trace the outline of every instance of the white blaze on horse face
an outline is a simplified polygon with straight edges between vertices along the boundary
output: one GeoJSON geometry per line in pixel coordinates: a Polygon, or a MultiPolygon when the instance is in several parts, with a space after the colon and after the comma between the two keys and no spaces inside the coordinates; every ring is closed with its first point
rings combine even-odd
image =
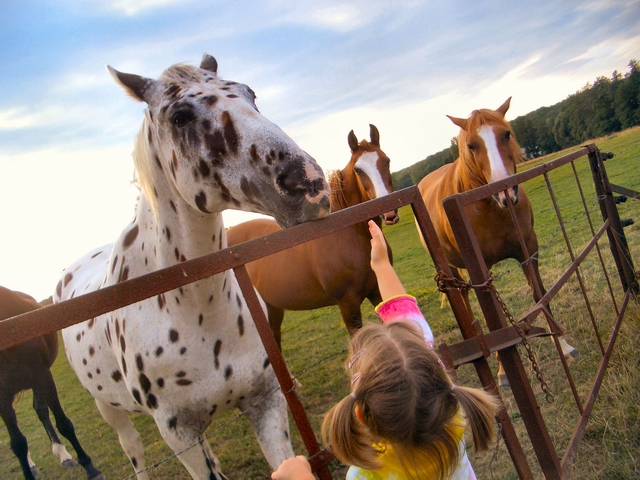
{"type": "Polygon", "coordinates": [[[504,161],[501,156],[497,143],[496,137],[492,127],[487,125],[483,125],[478,129],[478,134],[482,139],[485,145],[490,163],[491,173],[491,181],[494,182],[509,177],[510,175],[506,169],[504,161]]]}
{"type": "Polygon", "coordinates": [[[380,198],[389,194],[389,192],[383,180],[377,167],[378,157],[379,159],[378,153],[374,152],[366,152],[359,157],[355,164],[355,167],[365,173],[369,178],[374,188],[376,197],[374,198],[380,198]]]}

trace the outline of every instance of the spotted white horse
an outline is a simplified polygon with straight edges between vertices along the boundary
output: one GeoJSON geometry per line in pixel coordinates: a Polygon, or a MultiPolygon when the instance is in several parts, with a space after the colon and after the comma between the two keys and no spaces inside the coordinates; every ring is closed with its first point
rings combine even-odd
{"type": "MultiPolygon", "coordinates": [[[[180,64],[169,68],[156,80],[107,69],[132,97],[148,105],[133,153],[136,176],[141,191],[134,218],[114,244],[94,250],[65,269],[54,295],[57,302],[225,248],[226,238],[221,212],[228,208],[271,214],[283,227],[326,216],[329,211],[329,190],[320,166],[275,125],[262,116],[255,105],[255,94],[248,86],[218,78],[216,60],[205,53],[199,68],[180,64]]],[[[82,384],[92,395],[103,418],[117,431],[121,445],[141,480],[147,478],[141,439],[126,412],[143,412],[152,415],[163,438],[195,479],[224,479],[220,465],[203,436],[215,413],[238,407],[245,413],[272,468],[292,455],[286,404],[233,272],[228,271],[65,329],[63,335],[67,355],[82,384]]]]}

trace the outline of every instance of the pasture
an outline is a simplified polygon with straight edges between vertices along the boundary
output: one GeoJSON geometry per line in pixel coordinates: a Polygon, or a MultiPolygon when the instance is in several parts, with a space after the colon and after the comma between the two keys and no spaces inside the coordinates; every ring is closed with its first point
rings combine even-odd
{"type": "MultiPolygon", "coordinates": [[[[633,304],[624,323],[597,402],[574,464],[572,478],[589,479],[637,478],[640,474],[640,422],[639,417],[640,379],[636,346],[640,339],[640,308],[633,304]]],[[[318,433],[323,412],[348,392],[348,384],[341,368],[346,354],[347,337],[337,306],[314,311],[287,313],[282,327],[283,349],[291,371],[301,384],[298,391],[314,428],[318,433]]],[[[383,228],[393,251],[395,266],[408,291],[416,297],[436,336],[436,343],[457,341],[461,338],[450,309],[440,307],[439,293],[435,288],[433,264],[419,242],[410,209],[406,207],[400,210],[400,223],[383,228]]],[[[81,385],[61,353],[52,369],[64,409],[74,423],[79,439],[91,455],[95,465],[110,479],[129,478],[133,471],[118,442],[116,434],[101,418],[90,396],[81,385]]],[[[235,411],[217,416],[207,431],[210,443],[230,479],[263,479],[269,477],[269,470],[247,420],[235,411]]],[[[561,456],[574,424],[573,402],[551,342],[542,339],[531,343],[545,379],[555,397],[551,405],[546,402],[535,379],[532,383],[552,438],[561,456]]],[[[595,354],[596,344],[588,335],[587,320],[581,299],[576,299],[577,285],[569,284],[552,304],[556,318],[563,324],[570,342],[580,350],[580,357],[569,364],[579,391],[583,395],[599,357],[595,354]]],[[[540,245],[540,271],[546,285],[550,285],[566,266],[568,255],[544,182],[538,177],[525,185],[534,209],[536,230],[540,245]]],[[[602,151],[615,153],[615,157],[605,162],[610,182],[640,191],[640,127],[594,141],[602,151]]],[[[49,449],[49,441],[31,407],[31,393],[26,393],[17,406],[18,421],[28,439],[32,455],[44,479],[64,478],[84,479],[84,471],[62,472],[49,449]]],[[[151,417],[139,415],[132,418],[144,441],[148,466],[158,465],[149,472],[150,478],[189,479],[187,472],[160,437],[151,417]]],[[[573,247],[580,251],[581,233],[589,229],[577,198],[571,169],[563,168],[549,176],[573,247]]],[[[493,267],[497,289],[516,317],[533,303],[523,275],[515,260],[507,260],[493,267]]],[[[504,444],[500,441],[491,452],[470,456],[479,478],[511,479],[516,476],[504,444]]],[[[637,268],[640,263],[640,202],[630,199],[619,206],[621,219],[632,218],[636,223],[624,230],[637,268]]],[[[501,393],[534,473],[541,478],[534,454],[508,388],[503,388],[501,393]]],[[[0,479],[21,479],[20,467],[9,448],[7,430],[0,426],[0,479]]],[[[600,214],[592,191],[590,174],[586,162],[580,162],[578,172],[589,208],[597,222],[600,214]]],[[[595,294],[605,288],[605,279],[586,264],[581,271],[589,292],[595,294]]],[[[458,369],[459,383],[478,385],[473,367],[465,366],[458,369]]],[[[592,305],[596,318],[610,316],[610,304],[594,301],[592,305]]],[[[366,301],[363,305],[364,322],[377,321],[371,307],[366,301]]],[[[292,428],[295,453],[305,453],[296,431],[292,428]]],[[[614,291],[620,292],[619,282],[615,268],[609,268],[614,291]]],[[[335,479],[344,479],[344,468],[335,463],[333,470],[335,479]]],[[[605,241],[600,243],[605,260],[610,260],[605,241]]],[[[550,159],[544,158],[521,166],[519,170],[550,159]]],[[[524,366],[530,370],[530,362],[523,357],[524,366]]],[[[496,372],[494,357],[489,360],[496,372]]]]}

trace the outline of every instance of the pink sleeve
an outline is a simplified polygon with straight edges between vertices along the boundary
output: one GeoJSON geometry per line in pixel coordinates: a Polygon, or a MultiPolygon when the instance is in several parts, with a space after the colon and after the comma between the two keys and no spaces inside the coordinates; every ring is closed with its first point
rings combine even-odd
{"type": "Polygon", "coordinates": [[[381,319],[383,323],[390,323],[398,321],[408,321],[421,329],[425,338],[426,343],[433,348],[434,338],[432,332],[427,322],[421,312],[418,306],[415,298],[409,295],[399,295],[388,299],[379,304],[375,310],[381,319]]]}

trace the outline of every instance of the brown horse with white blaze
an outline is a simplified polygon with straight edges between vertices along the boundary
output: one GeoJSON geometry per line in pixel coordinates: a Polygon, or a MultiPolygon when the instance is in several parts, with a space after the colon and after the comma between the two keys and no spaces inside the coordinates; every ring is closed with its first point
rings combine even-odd
{"type": "MultiPolygon", "coordinates": [[[[278,344],[281,345],[281,327],[285,310],[310,310],[332,305],[338,305],[347,330],[352,333],[363,325],[360,306],[366,297],[374,306],[381,301],[376,278],[370,267],[370,236],[367,223],[363,222],[281,252],[268,256],[247,264],[248,275],[267,305],[269,321],[278,344]]],[[[348,143],[351,150],[351,159],[344,169],[332,172],[329,181],[331,189],[331,213],[393,192],[389,157],[381,150],[378,129],[370,124],[370,141],[363,140],[359,142],[353,131],[348,134],[348,143]]],[[[240,224],[226,231],[229,247],[280,230],[274,221],[269,219],[257,219],[240,224]]],[[[397,223],[399,219],[396,211],[391,211],[374,220],[379,224],[384,223],[390,225],[397,223]]]]}
{"type": "MultiPolygon", "coordinates": [[[[522,160],[522,151],[505,116],[509,108],[511,97],[495,110],[483,109],[473,111],[470,117],[465,119],[448,116],[451,121],[461,129],[458,137],[459,157],[455,162],[445,165],[424,177],[419,183],[418,187],[448,261],[456,277],[461,278],[457,269],[465,267],[450,224],[443,207],[443,201],[446,197],[506,178],[516,173],[516,164],[522,160]]],[[[521,265],[529,259],[537,283],[542,286],[536,254],[530,259],[525,258],[509,211],[506,196],[507,194],[514,206],[528,252],[532,254],[538,251],[538,243],[535,231],[532,207],[525,190],[516,186],[491,198],[479,201],[466,207],[466,213],[477,237],[487,268],[507,258],[515,258],[521,265]]],[[[536,302],[546,293],[543,286],[541,293],[533,287],[531,274],[528,268],[523,267],[523,271],[531,288],[536,302]]],[[[560,336],[559,342],[564,356],[575,356],[577,351],[560,336]]],[[[501,363],[498,375],[500,385],[509,385],[501,363]]],[[[464,291],[465,300],[470,311],[468,293],[464,291]]]]}

